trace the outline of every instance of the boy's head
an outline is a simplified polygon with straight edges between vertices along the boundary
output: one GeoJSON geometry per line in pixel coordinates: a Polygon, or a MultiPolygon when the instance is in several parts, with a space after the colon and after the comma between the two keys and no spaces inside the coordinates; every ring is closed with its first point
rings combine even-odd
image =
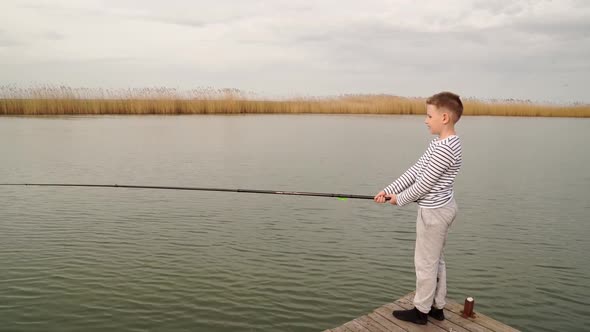
{"type": "Polygon", "coordinates": [[[440,92],[430,97],[426,100],[426,104],[435,106],[439,111],[444,112],[448,112],[451,116],[453,124],[454,123],[458,122],[463,112],[463,105],[461,100],[459,96],[451,92],[440,92]]]}
{"type": "Polygon", "coordinates": [[[463,105],[458,95],[450,92],[440,92],[426,99],[427,113],[425,122],[433,134],[440,134],[444,127],[449,127],[453,128],[455,123],[459,120],[463,112],[463,105]]]}

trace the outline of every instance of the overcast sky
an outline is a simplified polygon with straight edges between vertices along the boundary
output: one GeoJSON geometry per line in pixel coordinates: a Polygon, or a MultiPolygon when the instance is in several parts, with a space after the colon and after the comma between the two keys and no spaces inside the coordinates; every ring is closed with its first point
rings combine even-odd
{"type": "Polygon", "coordinates": [[[201,87],[236,88],[271,96],[319,96],[349,93],[385,93],[406,96],[427,96],[442,90],[454,91],[465,97],[530,99],[538,101],[570,102],[575,101],[590,102],[590,0],[483,0],[479,1],[347,0],[256,0],[164,1],[142,0],[1,0],[0,5],[0,84],[27,86],[49,83],[81,87],[119,88],[157,86],[186,89],[201,87]]]}

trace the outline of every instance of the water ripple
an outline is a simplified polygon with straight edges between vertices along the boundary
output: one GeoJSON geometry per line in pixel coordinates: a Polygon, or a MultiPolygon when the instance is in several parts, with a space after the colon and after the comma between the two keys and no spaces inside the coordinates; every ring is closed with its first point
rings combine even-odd
{"type": "MultiPolygon", "coordinates": [[[[398,208],[361,201],[245,194],[37,188],[0,188],[0,326],[8,331],[56,330],[63,331],[314,331],[334,327],[412,291],[415,284],[413,260],[416,208],[398,208]]],[[[132,118],[120,117],[70,120],[4,119],[0,122],[0,151],[5,152],[0,171],[9,181],[64,179],[73,182],[99,182],[258,187],[344,192],[372,192],[404,170],[428,141],[410,130],[413,117],[202,117],[132,118]],[[381,140],[383,131],[404,136],[404,144],[397,145],[394,157],[372,143],[381,140]],[[357,133],[354,146],[336,147],[351,132],[357,133]],[[140,128],[157,126],[159,136],[140,128]],[[326,128],[332,128],[338,135],[326,137],[326,128]],[[306,135],[296,135],[292,128],[306,131],[306,135]]],[[[533,126],[525,120],[465,118],[465,168],[456,186],[460,212],[450,232],[446,250],[450,299],[475,296],[478,310],[526,331],[578,330],[590,325],[587,305],[590,272],[587,262],[589,229],[586,198],[588,193],[587,156],[561,147],[588,140],[587,122],[537,119],[533,126]],[[541,139],[536,133],[561,132],[569,135],[553,135],[552,140],[541,139]],[[493,140],[482,133],[504,131],[493,140]],[[554,320],[554,316],[567,316],[568,320],[554,320]]]]}

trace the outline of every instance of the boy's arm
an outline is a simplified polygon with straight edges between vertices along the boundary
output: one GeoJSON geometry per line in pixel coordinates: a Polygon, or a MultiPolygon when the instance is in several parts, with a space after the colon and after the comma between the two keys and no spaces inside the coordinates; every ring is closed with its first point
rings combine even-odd
{"type": "Polygon", "coordinates": [[[448,169],[454,163],[454,156],[449,146],[439,144],[433,152],[426,169],[423,171],[420,179],[412,184],[409,188],[397,195],[397,205],[402,206],[415,201],[429,192],[438,181],[438,180],[448,169]]]}
{"type": "Polygon", "coordinates": [[[387,194],[395,194],[397,195],[405,190],[411,186],[415,181],[419,170],[422,166],[424,158],[425,158],[425,154],[420,157],[418,161],[405,172],[397,179],[392,183],[382,190],[387,194]]]}

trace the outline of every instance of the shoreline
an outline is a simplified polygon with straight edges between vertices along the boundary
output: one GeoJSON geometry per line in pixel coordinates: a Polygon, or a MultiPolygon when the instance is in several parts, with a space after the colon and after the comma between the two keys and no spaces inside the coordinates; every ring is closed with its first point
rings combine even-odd
{"type": "MultiPolygon", "coordinates": [[[[201,99],[161,98],[120,98],[116,99],[98,98],[57,97],[39,98],[0,98],[0,116],[29,116],[33,117],[44,116],[77,115],[83,116],[118,115],[178,115],[285,114],[333,114],[409,115],[425,115],[424,98],[408,98],[384,95],[360,95],[318,99],[308,98],[291,99],[277,101],[228,97],[201,99]]],[[[473,100],[464,100],[464,116],[505,116],[528,117],[570,117],[585,118],[590,117],[590,105],[575,105],[569,106],[543,105],[521,102],[485,102],[473,100]]]]}

